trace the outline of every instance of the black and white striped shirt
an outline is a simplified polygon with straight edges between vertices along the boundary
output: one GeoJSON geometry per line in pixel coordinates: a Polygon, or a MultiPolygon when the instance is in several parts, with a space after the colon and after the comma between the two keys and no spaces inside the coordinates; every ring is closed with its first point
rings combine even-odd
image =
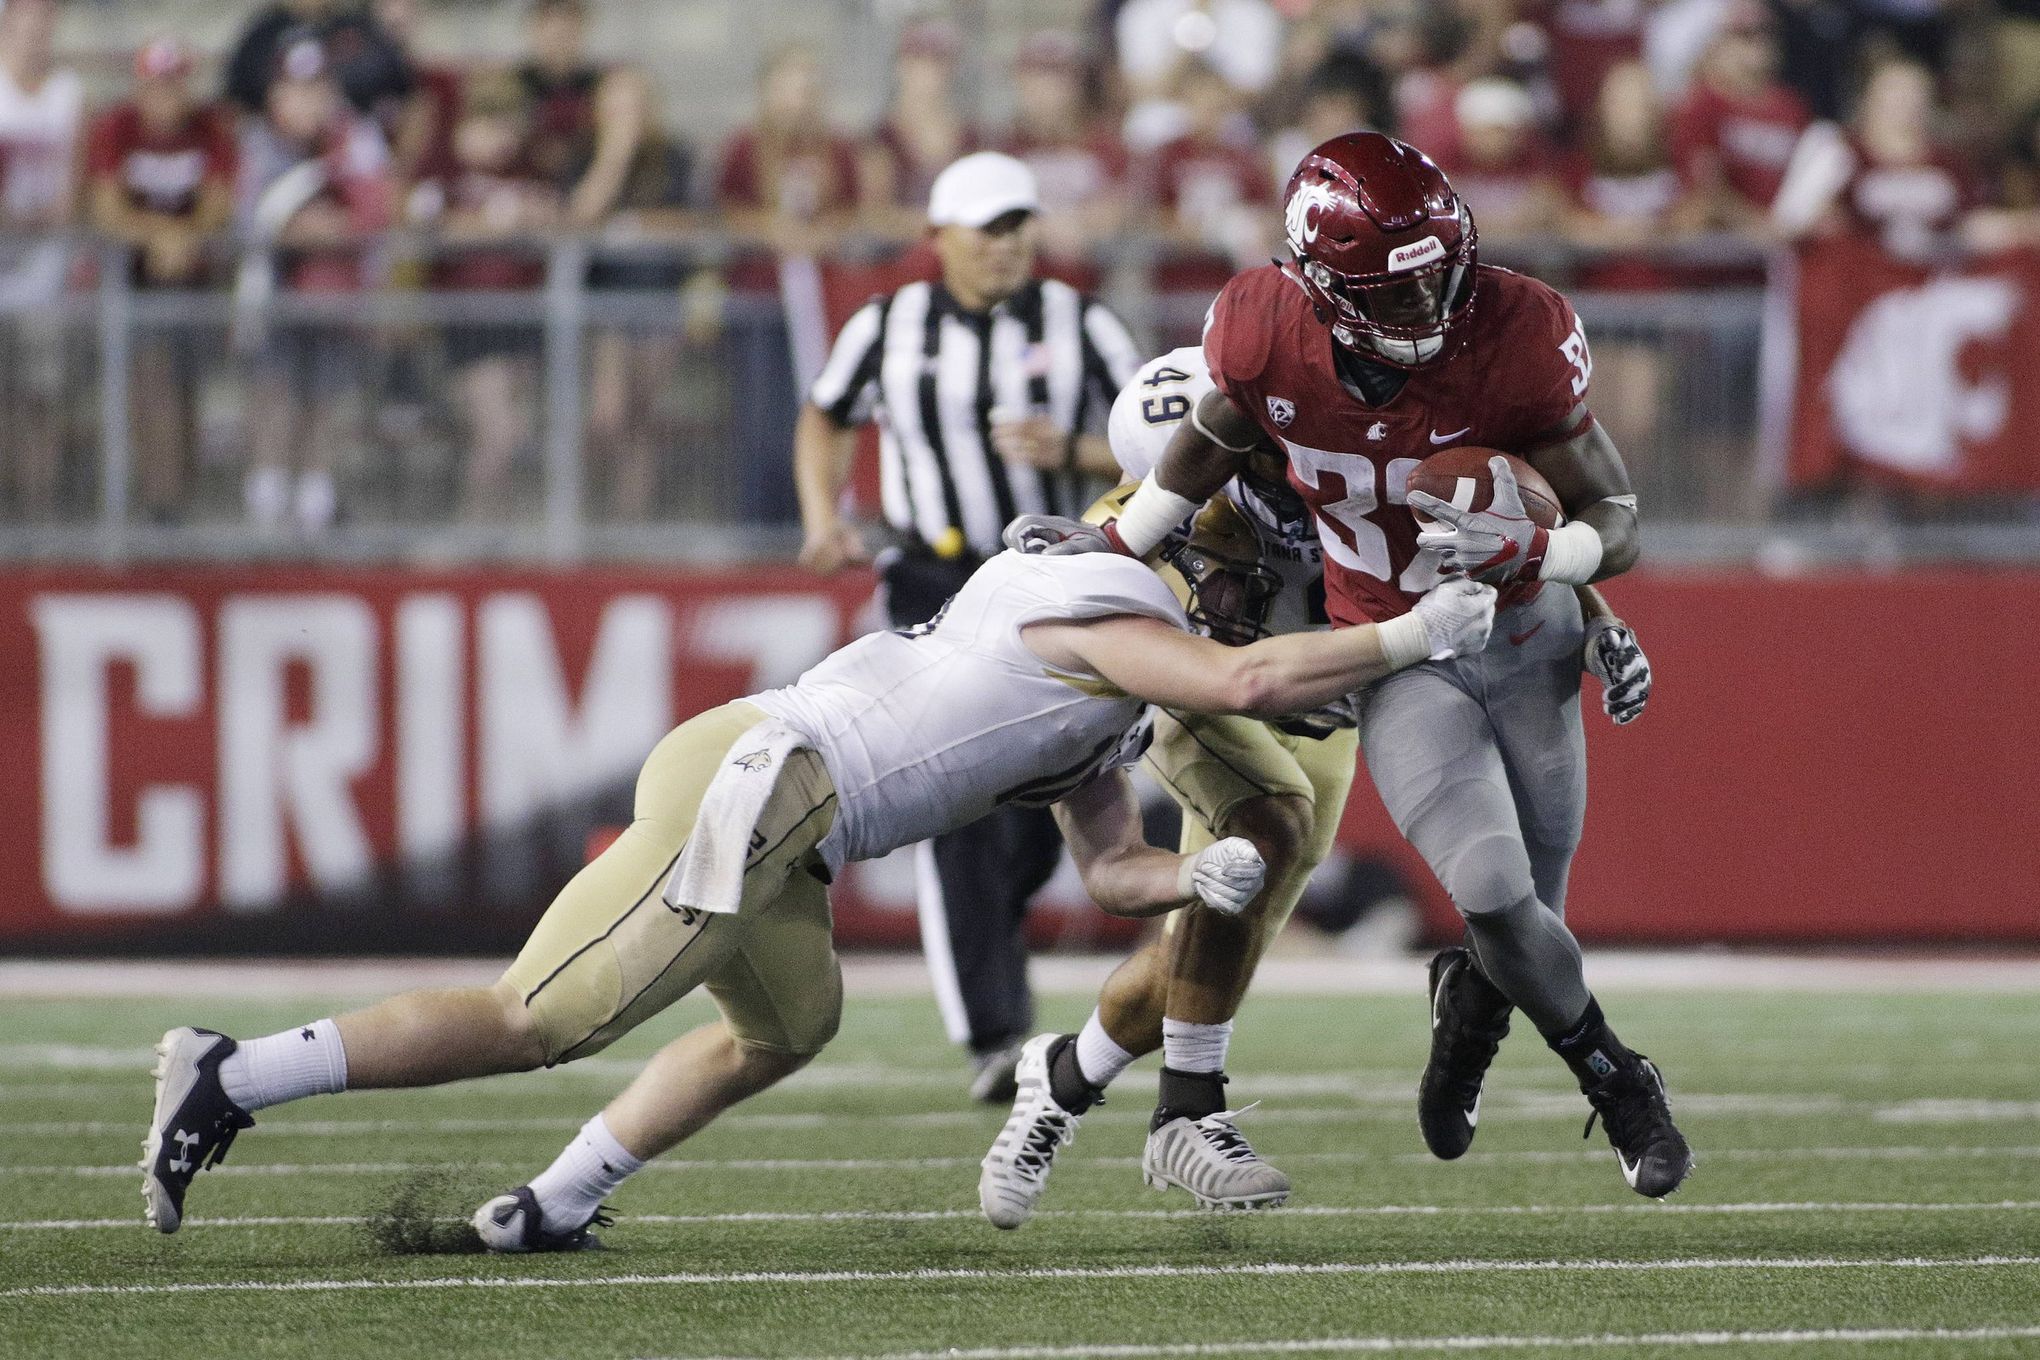
{"type": "Polygon", "coordinates": [[[999,459],[989,438],[995,410],[1002,420],[1045,414],[1069,434],[1100,433],[1118,390],[1133,377],[1143,359],[1124,326],[1109,309],[1057,280],[1035,280],[985,313],[966,312],[940,283],[916,282],[868,303],[847,321],[809,395],[812,403],[845,428],[875,417],[880,425],[882,508],[888,524],[933,545],[955,526],[976,553],[998,553],[1000,531],[1015,515],[1027,513],[1081,514],[1084,480],[1073,471],[1050,473],[999,459]]]}

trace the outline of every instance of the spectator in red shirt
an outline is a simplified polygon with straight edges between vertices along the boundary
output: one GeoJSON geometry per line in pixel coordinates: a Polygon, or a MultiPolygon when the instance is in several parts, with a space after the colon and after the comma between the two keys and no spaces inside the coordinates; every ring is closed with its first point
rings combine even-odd
{"type": "Polygon", "coordinates": [[[1524,17],[1546,36],[1547,66],[1560,110],[1561,132],[1574,141],[1595,122],[1598,102],[1609,73],[1622,64],[1640,61],[1651,0],[1531,0],[1522,7],[1524,17]]]}
{"type": "MultiPolygon", "coordinates": [[[[1584,244],[1608,250],[1648,246],[1683,226],[1683,186],[1672,163],[1665,132],[1665,117],[1647,67],[1638,61],[1613,66],[1604,79],[1585,133],[1583,149],[1571,160],[1569,176],[1572,202],[1566,221],[1567,235],[1584,244]]],[[[1620,258],[1590,266],[1584,282],[1593,287],[1662,288],[1669,279],[1657,266],[1620,258]]]]}
{"type": "Polygon", "coordinates": [[[413,91],[393,120],[391,133],[393,173],[403,190],[444,174],[452,163],[451,132],[460,111],[462,76],[456,68],[422,59],[417,47],[417,30],[420,14],[419,0],[373,0],[373,20],[412,73],[413,91]]]}
{"type": "MultiPolygon", "coordinates": [[[[135,283],[145,287],[191,287],[204,281],[207,242],[230,221],[236,157],[232,133],[221,111],[200,104],[190,88],[193,53],[177,38],[160,38],[144,46],[135,58],[133,97],[101,113],[90,130],[87,149],[88,211],[97,231],[133,247],[135,283]]],[[[189,348],[158,334],[136,344],[132,357],[130,436],[136,459],[138,509],[146,519],[168,523],[182,513],[195,415],[192,398],[198,376],[188,367],[189,348]]]]}
{"type": "Polygon", "coordinates": [[[936,174],[958,157],[981,148],[980,135],[958,108],[954,85],[960,42],[954,26],[943,21],[922,21],[909,25],[900,38],[894,62],[894,90],[890,105],[860,155],[859,178],[869,224],[901,240],[918,239],[924,232],[926,202],[936,174]]]}
{"type": "Polygon", "coordinates": [[[1795,144],[1810,119],[1801,98],[1777,80],[1777,44],[1767,13],[1755,0],[1736,0],[1723,27],[1701,60],[1695,79],[1675,117],[1672,137],[1674,160],[1706,226],[1749,231],[1761,226],[1781,183],[1795,144]]]}
{"type": "Polygon", "coordinates": [[[1189,121],[1183,134],[1157,148],[1144,170],[1163,210],[1162,229],[1179,246],[1201,258],[1166,266],[1158,283],[1167,288],[1219,287],[1232,273],[1266,257],[1268,224],[1274,216],[1275,190],[1237,92],[1213,67],[1188,61],[1177,72],[1176,96],[1189,121]]]}
{"type": "Polygon", "coordinates": [[[1485,77],[1466,84],[1454,99],[1454,112],[1459,131],[1459,154],[1446,164],[1454,186],[1475,217],[1483,237],[1498,242],[1543,233],[1555,227],[1563,207],[1563,190],[1550,153],[1536,125],[1536,112],[1529,94],[1517,83],[1498,77],[1485,77]]]}
{"type": "Polygon", "coordinates": [[[1016,102],[1015,120],[1000,149],[1026,163],[1036,177],[1041,205],[1039,219],[1042,272],[1074,282],[1071,273],[1095,272],[1087,261],[1096,245],[1119,231],[1125,219],[1129,156],[1115,131],[1094,115],[1085,92],[1085,59],[1079,41],[1065,32],[1045,30],[1029,35],[1018,51],[1012,76],[1016,102]]]}
{"type": "Polygon", "coordinates": [[[725,146],[714,193],[733,230],[786,256],[809,255],[824,250],[838,233],[851,226],[859,201],[856,149],[850,140],[832,130],[826,108],[822,66],[814,50],[798,44],[780,49],[766,61],[760,76],[757,121],[734,135],[725,146]]]}
{"type": "Polygon", "coordinates": [[[616,84],[643,80],[642,74],[626,66],[603,66],[587,55],[585,0],[532,0],[527,28],[527,55],[517,72],[531,106],[531,162],[565,197],[568,222],[583,229],[598,226],[614,211],[645,135],[644,101],[609,89],[616,84]]]}
{"type": "Polygon", "coordinates": [[[1935,137],[1937,105],[1933,73],[1914,61],[1898,58],[1881,61],[1866,79],[1850,129],[1826,121],[1809,127],[1801,138],[1772,211],[1772,221],[1784,238],[1797,240],[1840,235],[1873,236],[1892,254],[1917,261],[1928,258],[1938,243],[1957,229],[1967,211],[1980,205],[1977,180],[1970,167],[1935,137]]]}
{"type": "MultiPolygon", "coordinates": [[[[527,105],[515,75],[490,73],[469,78],[451,137],[452,164],[439,183],[445,207],[438,228],[449,249],[435,270],[435,287],[450,291],[532,291],[544,283],[545,265],[537,250],[508,243],[556,227],[564,213],[561,194],[529,163],[527,105]]],[[[537,328],[527,323],[466,321],[448,328],[445,347],[470,436],[460,513],[469,519],[500,518],[509,510],[510,473],[516,452],[529,437],[532,423],[526,397],[536,389],[537,328]]]]}
{"type": "Polygon", "coordinates": [[[278,283],[300,293],[352,293],[364,286],[364,239],[384,230],[393,222],[394,192],[387,145],[376,122],[348,106],[317,41],[301,38],[282,47],[264,101],[264,117],[242,125],[236,214],[250,250],[236,283],[236,340],[255,354],[255,394],[249,405],[254,460],[244,489],[250,516],[259,526],[276,527],[289,515],[308,533],[325,529],[339,508],[332,468],[345,401],[358,392],[360,341],[340,323],[329,319],[275,322],[269,300],[278,283]]]}

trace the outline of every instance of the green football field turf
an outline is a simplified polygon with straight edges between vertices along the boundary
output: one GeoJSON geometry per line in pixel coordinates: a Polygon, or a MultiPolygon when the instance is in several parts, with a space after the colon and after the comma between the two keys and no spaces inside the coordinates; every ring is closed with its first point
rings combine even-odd
{"type": "MultiPolygon", "coordinates": [[[[710,1012],[692,1001],[599,1058],[563,1070],[423,1092],[346,1094],[272,1111],[192,1190],[185,1231],[167,1240],[142,1227],[135,1157],[149,1098],[148,1047],[167,1024],[198,1021],[245,1036],[331,1012],[345,997],[286,1004],[149,998],[0,1001],[0,1355],[94,1357],[1066,1356],[1407,1354],[1989,1357],[2040,1355],[2040,1011],[2033,995],[1836,995],[1626,991],[1605,998],[1625,1037],[1660,1061],[1700,1166],[1686,1189],[1666,1206],[1635,1197],[1556,1061],[1519,1025],[1490,1084],[1474,1154],[1451,1165],[1423,1155],[1410,1100],[1426,1035],[1422,996],[1268,996],[1249,1001],[1233,1050],[1234,1096],[1263,1102],[1242,1127],[1297,1182],[1290,1208],[1251,1216],[1202,1214],[1141,1186],[1138,1168],[1154,1063],[1134,1068],[1065,1152],[1040,1217],[1019,1232],[994,1231],[975,1212],[976,1165],[1004,1114],[964,1103],[960,1066],[925,998],[852,999],[841,1038],[811,1071],[743,1107],[625,1187],[603,1253],[497,1259],[467,1252],[458,1224],[478,1201],[535,1173],[654,1045],[710,1012]]],[[[1045,1001],[1047,1021],[1074,1026],[1088,1002],[1068,995],[1045,1001]]]]}

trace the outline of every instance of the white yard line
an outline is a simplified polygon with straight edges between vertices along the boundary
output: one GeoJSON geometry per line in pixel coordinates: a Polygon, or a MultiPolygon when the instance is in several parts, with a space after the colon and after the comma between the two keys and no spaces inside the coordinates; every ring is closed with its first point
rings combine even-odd
{"type": "Polygon", "coordinates": [[[1355,1336],[1324,1338],[1245,1339],[1217,1342],[998,1347],[818,1357],[809,1360],[1144,1360],[1148,1358],[1336,1353],[1383,1354],[1538,1349],[1566,1350],[1619,1348],[1629,1350],[1665,1347],[1711,1348],[1797,1344],[1849,1344],[1933,1342],[1989,1342],[2040,1337],[2040,1326],[1945,1329],[1915,1328],[1841,1328],[1756,1331],[1697,1331],[1630,1334],[1441,1336],[1421,1337],[1355,1336]]]}
{"type": "MultiPolygon", "coordinates": [[[[1932,1111],[1920,1111],[1918,1101],[1895,1104],[1847,1100],[1837,1096],[1781,1096],[1680,1094],[1677,1107],[1681,1115],[1762,1114],[1772,1118],[1857,1116],[1877,1122],[1942,1124],[2040,1121],[2040,1103],[1978,1100],[1932,1102],[1932,1111]]],[[[580,1116],[507,1118],[265,1119],[260,1125],[264,1139],[279,1137],[321,1138],[395,1134],[463,1134],[561,1131],[581,1127],[580,1116]]],[[[960,1109],[910,1112],[733,1112],[718,1119],[718,1127],[773,1131],[797,1131],[829,1127],[994,1128],[997,1111],[960,1109]]],[[[1409,1120],[1412,1100],[1407,1092],[1335,1106],[1263,1106],[1255,1111],[1254,1123],[1323,1124],[1409,1120]]],[[[1484,1111],[1514,1120],[1580,1121],[1585,1104],[1578,1096],[1496,1097],[1484,1104],[1484,1111]]],[[[136,1127],[134,1120],[0,1121],[0,1137],[41,1138],[132,1134],[136,1127]]],[[[1130,1107],[1099,1112],[1094,1121],[1107,1125],[1147,1119],[1147,1111],[1130,1107]]]]}
{"type": "MultiPolygon", "coordinates": [[[[1925,993],[2040,993],[2040,957],[2016,954],[1980,956],[1895,951],[1844,956],[1732,951],[1595,951],[1589,956],[1588,973],[1596,991],[1669,991],[1925,993]]],[[[0,997],[174,997],[301,1001],[309,997],[374,996],[417,986],[487,985],[498,978],[507,959],[133,961],[135,960],[0,960],[0,997]]],[[[1423,995],[1425,961],[1420,958],[1358,959],[1322,953],[1267,959],[1257,969],[1256,994],[1423,995]]],[[[930,988],[924,962],[914,955],[851,955],[844,960],[845,987],[851,996],[926,996],[930,988]]],[[[1117,955],[1048,955],[1034,959],[1030,979],[1043,994],[1093,994],[1120,959],[1117,955]]]]}
{"type": "MultiPolygon", "coordinates": [[[[1718,1216],[1817,1213],[1951,1213],[2040,1211],[2040,1201],[2007,1200],[1991,1202],[1783,1202],[1667,1203],[1478,1206],[1457,1205],[1292,1206],[1273,1212],[1279,1218],[1455,1217],[1466,1216],[1672,1215],[1718,1216]]],[[[926,1210],[743,1211],[693,1214],[621,1213],[620,1223],[695,1226],[711,1225],[933,1222],[980,1219],[977,1209],[926,1210]]],[[[229,1228],[360,1226],[379,1220],[363,1215],[299,1216],[188,1217],[186,1227],[229,1228]]],[[[1179,1208],[1146,1210],[1085,1209],[1037,1211],[1035,1219],[1106,1220],[1210,1219],[1209,1210],[1179,1208]]],[[[125,1218],[63,1219],[0,1221],[0,1231],[73,1231],[135,1229],[143,1221],[137,1216],[125,1218]]],[[[465,1222],[466,1218],[447,1217],[436,1221],[465,1222]]]]}
{"type": "Polygon", "coordinates": [[[1656,1260],[1479,1260],[1179,1265],[1038,1268],[1005,1271],[970,1268],[937,1268],[891,1271],[848,1270],[826,1271],[699,1272],[567,1277],[522,1276],[440,1277],[395,1279],[194,1281],[181,1283],[44,1285],[0,1289],[0,1298],[34,1298],[239,1293],[362,1292],[470,1289],[573,1289],[653,1286],[878,1284],[971,1281],[989,1284],[1130,1279],[1206,1279],[1236,1277],[1312,1277],[1533,1273],[1573,1274],[1737,1271],[1902,1269],[1923,1271],[2040,1267],[2040,1256],[1986,1255],[1969,1257],[1693,1257],[1656,1260]]]}
{"type": "MultiPolygon", "coordinates": [[[[1702,1161],[1861,1160],[1875,1161],[2029,1159],[2040,1158],[2040,1145],[1940,1146],[1895,1145],[1851,1147],[1727,1148],[1706,1150],[1702,1161]]],[[[890,1171],[976,1167],[981,1159],[975,1156],[931,1156],[896,1158],[801,1158],[661,1159],[648,1165],[644,1172],[817,1171],[890,1171]]],[[[207,1175],[232,1177],[245,1176],[402,1174],[453,1169],[514,1169],[524,1163],[464,1159],[460,1162],[284,1163],[240,1163],[212,1168],[207,1175]]],[[[1604,1161],[1609,1155],[1606,1147],[1571,1150],[1521,1150],[1469,1153],[1456,1163],[1584,1164],[1604,1161]]],[[[1329,1164],[1386,1163],[1434,1167],[1447,1165],[1424,1153],[1381,1154],[1358,1150],[1283,1153],[1281,1161],[1329,1164]]],[[[0,1176],[17,1176],[98,1178],[138,1174],[132,1163],[109,1165],[0,1165],[0,1176]]],[[[1067,1155],[1060,1161],[1108,1168],[1139,1165],[1138,1157],[1067,1155]]]]}

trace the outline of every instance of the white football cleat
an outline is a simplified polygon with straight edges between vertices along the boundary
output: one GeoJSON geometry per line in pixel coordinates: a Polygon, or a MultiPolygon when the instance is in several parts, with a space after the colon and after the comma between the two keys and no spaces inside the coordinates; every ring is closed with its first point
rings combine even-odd
{"type": "Polygon", "coordinates": [[[140,1161],[146,1222],[163,1234],[173,1234],[181,1227],[185,1195],[195,1174],[222,1161],[240,1130],[253,1126],[253,1118],[226,1096],[219,1075],[220,1065],[237,1050],[236,1041],[211,1030],[180,1026],[166,1032],[156,1046],[155,1102],[140,1161]]]}
{"type": "Polygon", "coordinates": [[[1063,1108],[1056,1100],[1050,1084],[1048,1053],[1066,1036],[1050,1033],[1033,1037],[1022,1047],[1016,1070],[1017,1093],[1012,1112],[982,1163],[979,1191],[981,1212],[996,1227],[1013,1230],[1028,1221],[1043,1193],[1057,1151],[1073,1139],[1082,1117],[1063,1108]]]}
{"type": "Polygon", "coordinates": [[[472,1217],[471,1223],[488,1251],[503,1253],[562,1252],[601,1249],[602,1243],[591,1228],[610,1226],[614,1219],[600,1207],[588,1221],[573,1229],[555,1230],[544,1223],[542,1210],[529,1186],[523,1186],[483,1203],[472,1217]]]}
{"type": "Polygon", "coordinates": [[[1292,1191],[1289,1177],[1260,1158],[1239,1132],[1236,1121],[1252,1106],[1237,1112],[1222,1111],[1194,1121],[1186,1117],[1175,1118],[1149,1134],[1142,1159],[1145,1184],[1160,1191],[1176,1186],[1189,1192],[1201,1208],[1213,1210],[1249,1210],[1279,1207],[1292,1191]]]}

